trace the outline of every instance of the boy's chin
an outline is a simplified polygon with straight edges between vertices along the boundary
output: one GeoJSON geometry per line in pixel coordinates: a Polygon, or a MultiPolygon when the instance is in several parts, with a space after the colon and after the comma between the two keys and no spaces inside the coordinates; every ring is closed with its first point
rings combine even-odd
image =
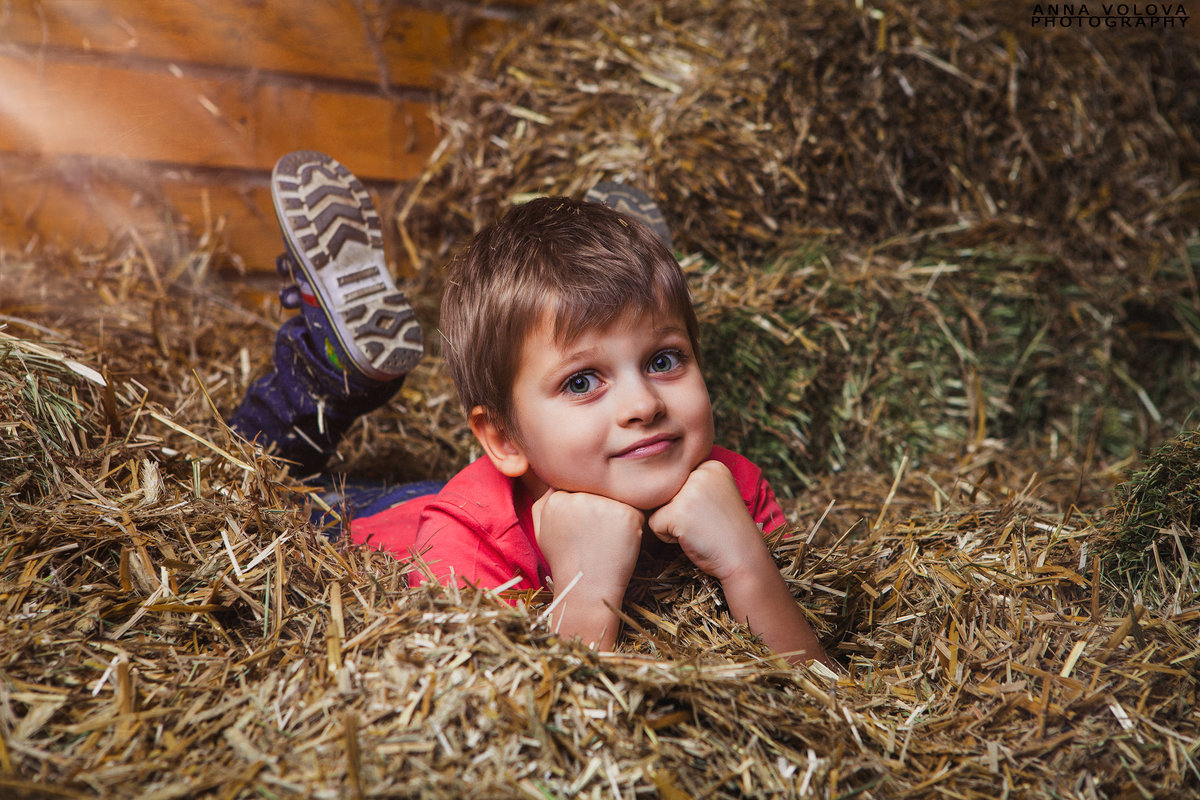
{"type": "Polygon", "coordinates": [[[616,499],[643,512],[648,516],[660,508],[670,503],[679,493],[687,481],[692,470],[683,473],[675,472],[654,476],[658,480],[646,480],[633,485],[624,486],[616,499]]]}
{"type": "MultiPolygon", "coordinates": [[[[648,516],[674,499],[686,481],[688,475],[683,475],[681,480],[670,480],[657,485],[642,484],[627,486],[615,486],[610,484],[605,486],[585,485],[562,487],[562,491],[587,493],[609,498],[643,512],[648,516]]],[[[522,479],[526,489],[535,502],[549,489],[549,485],[531,472],[522,479]]]]}
{"type": "Polygon", "coordinates": [[[678,493],[683,485],[672,487],[668,487],[655,491],[630,493],[627,498],[616,498],[621,501],[643,512],[648,516],[660,508],[668,504],[678,493]]]}

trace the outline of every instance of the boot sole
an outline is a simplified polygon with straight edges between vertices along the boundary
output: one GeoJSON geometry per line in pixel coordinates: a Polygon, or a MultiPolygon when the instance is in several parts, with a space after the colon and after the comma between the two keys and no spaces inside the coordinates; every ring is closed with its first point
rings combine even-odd
{"type": "Polygon", "coordinates": [[[327,330],[360,373],[377,380],[391,380],[410,371],[424,352],[421,328],[404,293],[397,289],[385,262],[380,218],[364,185],[345,167],[332,157],[313,151],[298,151],[283,156],[272,172],[272,194],[277,218],[291,257],[309,282],[331,330],[327,330]]]}
{"type": "Polygon", "coordinates": [[[647,194],[636,187],[609,181],[605,181],[595,185],[586,192],[585,200],[604,204],[617,211],[633,217],[649,227],[672,251],[673,241],[670,229],[661,211],[647,194]]]}

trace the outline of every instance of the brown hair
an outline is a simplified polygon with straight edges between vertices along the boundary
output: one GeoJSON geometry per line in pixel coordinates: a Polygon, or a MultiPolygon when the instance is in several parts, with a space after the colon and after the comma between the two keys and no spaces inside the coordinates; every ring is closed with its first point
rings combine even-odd
{"type": "Polygon", "coordinates": [[[694,351],[697,347],[697,322],[686,281],[670,250],[647,226],[604,205],[548,196],[513,208],[498,221],[481,231],[449,268],[441,309],[441,330],[447,367],[466,411],[481,405],[494,423],[516,437],[511,391],[526,338],[545,312],[553,314],[553,336],[559,344],[569,343],[585,331],[606,327],[628,311],[676,314],[684,321],[694,351]]]}

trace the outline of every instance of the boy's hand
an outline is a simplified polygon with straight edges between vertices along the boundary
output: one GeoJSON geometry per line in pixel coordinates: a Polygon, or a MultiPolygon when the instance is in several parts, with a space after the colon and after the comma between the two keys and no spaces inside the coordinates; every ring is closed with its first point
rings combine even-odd
{"type": "Polygon", "coordinates": [[[556,491],[552,489],[534,503],[532,510],[536,539],[554,577],[556,597],[582,572],[582,577],[562,602],[554,619],[559,634],[569,637],[576,636],[603,649],[610,649],[616,639],[618,620],[614,612],[605,606],[620,607],[640,551],[644,519],[643,512],[614,500],[589,493],[556,491]]]}
{"type": "Polygon", "coordinates": [[[551,489],[533,504],[533,514],[536,540],[561,589],[579,572],[583,572],[584,580],[596,589],[607,588],[619,605],[639,554],[644,518],[642,512],[622,503],[602,496],[581,492],[565,492],[551,489]]]}
{"type": "Polygon", "coordinates": [[[679,544],[689,559],[700,569],[722,582],[757,559],[750,558],[767,552],[761,532],[749,513],[728,467],[716,461],[707,461],[700,464],[689,476],[684,485],[670,502],[653,513],[648,522],[650,529],[664,542],[679,544]]]}

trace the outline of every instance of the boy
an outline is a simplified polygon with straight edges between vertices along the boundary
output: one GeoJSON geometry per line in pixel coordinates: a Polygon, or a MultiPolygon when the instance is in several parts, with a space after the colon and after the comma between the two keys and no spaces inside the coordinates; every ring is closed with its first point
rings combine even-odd
{"type": "MultiPolygon", "coordinates": [[[[619,628],[617,614],[646,536],[678,545],[694,564],[721,582],[731,612],[776,651],[796,660],[829,661],[768,553],[760,525],[769,533],[785,521],[761,471],[743,457],[714,445],[710,401],[697,358],[697,323],[683,274],[665,242],[635,216],[661,224],[661,215],[637,193],[623,188],[612,193],[632,214],[597,203],[545,197],[515,208],[481,233],[449,268],[441,313],[445,359],[484,455],[435,492],[432,486],[407,487],[401,503],[393,496],[370,500],[349,526],[350,539],[406,557],[418,553],[438,580],[490,587],[553,588],[556,630],[602,649],[612,649],[619,628]]],[[[336,161],[318,153],[285,155],[273,176],[276,204],[288,249],[281,266],[298,281],[297,291],[284,290],[285,306],[300,296],[301,322],[286,322],[276,343],[276,371],[255,383],[233,422],[247,436],[260,432],[306,468],[317,467],[355,416],[386,401],[420,355],[419,329],[384,268],[377,216],[360,184],[336,161]],[[271,394],[285,399],[267,418],[271,394]]]]}

